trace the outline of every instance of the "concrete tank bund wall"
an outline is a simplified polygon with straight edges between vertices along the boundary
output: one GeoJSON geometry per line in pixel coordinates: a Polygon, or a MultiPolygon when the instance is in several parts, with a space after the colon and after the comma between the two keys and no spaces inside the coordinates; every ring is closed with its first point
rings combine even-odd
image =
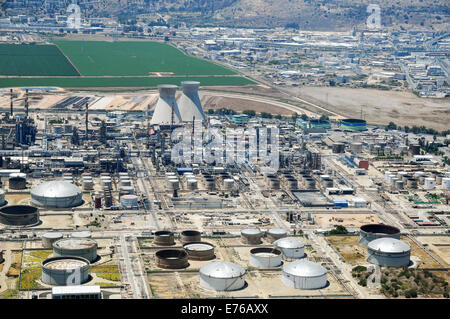
{"type": "Polygon", "coordinates": [[[186,230],[181,233],[181,240],[182,244],[193,242],[200,242],[201,240],[201,233],[197,231],[193,230],[186,230]]]}
{"type": "Polygon", "coordinates": [[[42,264],[42,275],[41,279],[45,284],[57,286],[80,285],[88,281],[89,277],[89,261],[84,258],[76,257],[53,257],[45,260],[42,264]]]}
{"type": "Polygon", "coordinates": [[[165,250],[160,250],[155,253],[156,261],[156,265],[161,268],[168,269],[180,269],[188,267],[188,255],[185,250],[175,249],[167,249],[165,250]]]}
{"type": "Polygon", "coordinates": [[[166,246],[174,245],[175,244],[174,239],[174,235],[172,232],[168,231],[156,231],[155,234],[154,241],[153,241],[155,245],[166,246]]]}
{"type": "Polygon", "coordinates": [[[22,205],[13,205],[11,206],[7,206],[0,209],[0,223],[7,225],[16,226],[28,226],[35,225],[39,223],[39,213],[38,208],[32,206],[22,205]]]}
{"type": "Polygon", "coordinates": [[[193,260],[210,260],[214,258],[215,257],[215,253],[214,252],[215,246],[211,244],[204,242],[192,242],[187,244],[183,245],[183,247],[186,251],[188,255],[188,259],[193,260]]]}
{"type": "Polygon", "coordinates": [[[397,227],[387,225],[379,224],[369,224],[361,226],[360,231],[360,243],[367,246],[370,241],[380,238],[388,237],[398,239],[400,239],[400,231],[397,227]]]}

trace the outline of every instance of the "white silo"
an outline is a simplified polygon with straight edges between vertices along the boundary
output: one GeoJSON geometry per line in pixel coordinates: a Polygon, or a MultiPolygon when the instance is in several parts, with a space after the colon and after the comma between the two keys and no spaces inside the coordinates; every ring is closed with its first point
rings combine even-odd
{"type": "Polygon", "coordinates": [[[159,98],[156,104],[153,115],[151,121],[151,125],[165,125],[178,124],[182,122],[180,113],[176,99],[176,95],[177,85],[158,85],[159,93],[159,98]]]}
{"type": "Polygon", "coordinates": [[[282,252],[283,256],[283,258],[288,259],[296,259],[305,257],[304,248],[305,247],[304,243],[297,239],[293,237],[285,237],[275,241],[273,244],[277,248],[282,252]]]}
{"type": "Polygon", "coordinates": [[[200,274],[200,285],[205,288],[217,291],[231,291],[240,289],[245,286],[245,275],[246,271],[240,266],[236,264],[226,261],[216,261],[208,264],[202,267],[199,272],[200,274]]]}
{"type": "Polygon", "coordinates": [[[282,273],[282,282],[287,286],[292,288],[301,289],[317,289],[324,288],[327,284],[327,269],[319,264],[310,261],[304,260],[297,260],[283,266],[282,273]]]}
{"type": "Polygon", "coordinates": [[[201,103],[198,92],[200,82],[192,81],[182,81],[182,94],[179,100],[179,107],[181,118],[183,122],[191,122],[195,119],[196,120],[206,120],[206,117],[203,111],[201,103]]]}

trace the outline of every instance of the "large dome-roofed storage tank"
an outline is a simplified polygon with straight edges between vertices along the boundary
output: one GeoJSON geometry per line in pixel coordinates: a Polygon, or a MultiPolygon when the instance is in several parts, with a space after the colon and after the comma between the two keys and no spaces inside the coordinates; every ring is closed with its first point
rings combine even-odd
{"type": "Polygon", "coordinates": [[[62,256],[72,256],[81,257],[86,259],[92,262],[96,261],[97,257],[97,248],[98,246],[95,240],[90,239],[76,238],[67,238],[56,241],[53,245],[53,254],[55,257],[62,256]]]}
{"type": "Polygon", "coordinates": [[[193,242],[185,244],[184,243],[183,247],[186,251],[188,255],[188,259],[193,260],[209,260],[214,259],[215,255],[214,251],[215,247],[212,244],[204,242],[193,242]]]}
{"type": "Polygon", "coordinates": [[[162,125],[181,124],[182,120],[178,105],[176,99],[176,95],[177,85],[158,85],[159,94],[159,98],[156,104],[153,115],[151,121],[151,125],[162,125]]]}
{"type": "Polygon", "coordinates": [[[42,246],[45,248],[52,248],[54,243],[59,240],[63,238],[63,234],[59,232],[50,232],[43,234],[41,240],[42,238],[42,246]]]}
{"type": "Polygon", "coordinates": [[[282,254],[280,250],[272,248],[255,248],[250,250],[250,264],[255,267],[265,269],[274,268],[280,266],[282,263],[281,258],[282,260],[282,254]]]}
{"type": "Polygon", "coordinates": [[[34,226],[40,223],[39,215],[39,211],[36,207],[24,205],[12,205],[10,206],[6,206],[0,209],[0,223],[11,226],[34,226]]]}
{"type": "Polygon", "coordinates": [[[391,238],[400,239],[400,230],[393,226],[382,224],[368,224],[360,227],[360,238],[359,242],[366,247],[370,241],[380,238],[390,237],[391,238]]]}
{"type": "Polygon", "coordinates": [[[160,250],[155,253],[156,265],[161,268],[168,269],[180,269],[188,267],[189,263],[188,262],[188,255],[186,251],[182,249],[166,249],[164,250],[160,250]]]}
{"type": "Polygon", "coordinates": [[[367,249],[367,261],[373,264],[388,267],[402,267],[410,265],[410,254],[411,250],[410,246],[406,243],[400,240],[392,238],[379,238],[368,243],[367,249]]]}
{"type": "Polygon", "coordinates": [[[31,191],[31,203],[35,205],[50,208],[68,208],[78,206],[83,203],[82,196],[82,191],[76,186],[72,183],[65,181],[49,181],[41,184],[35,187],[31,191]]]}
{"type": "Polygon", "coordinates": [[[297,239],[293,237],[287,237],[279,239],[273,243],[275,247],[279,249],[282,253],[283,258],[288,260],[292,259],[296,259],[305,257],[304,249],[305,245],[304,243],[297,239]]]}
{"type": "Polygon", "coordinates": [[[73,232],[71,235],[72,238],[81,238],[85,239],[92,238],[92,233],[89,231],[80,231],[78,232],[73,232]]]}
{"type": "Polygon", "coordinates": [[[198,90],[201,82],[191,81],[181,81],[182,89],[182,94],[178,102],[181,118],[183,122],[191,122],[195,119],[200,121],[206,120],[206,117],[203,111],[200,98],[199,97],[198,90]]]}
{"type": "Polygon", "coordinates": [[[200,278],[200,285],[204,288],[211,290],[218,291],[232,291],[236,290],[241,289],[245,286],[245,275],[246,271],[240,266],[236,264],[230,262],[224,261],[216,261],[208,264],[202,267],[199,272],[200,278]]]}
{"type": "Polygon", "coordinates": [[[42,282],[48,285],[61,286],[81,285],[89,280],[89,261],[84,258],[71,256],[72,257],[62,256],[60,257],[54,257],[44,260],[42,264],[42,276],[41,278],[42,282]]]}
{"type": "Polygon", "coordinates": [[[287,286],[292,288],[309,290],[310,289],[317,289],[324,288],[327,284],[327,269],[319,264],[310,261],[304,260],[297,260],[283,266],[282,273],[282,282],[287,286]]]}

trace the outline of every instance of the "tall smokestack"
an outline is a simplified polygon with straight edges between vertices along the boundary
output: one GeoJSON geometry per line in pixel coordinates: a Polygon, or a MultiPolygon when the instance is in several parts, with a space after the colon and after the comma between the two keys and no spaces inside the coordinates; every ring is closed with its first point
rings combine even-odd
{"type": "Polygon", "coordinates": [[[201,103],[198,92],[200,82],[192,81],[182,81],[182,95],[179,101],[179,106],[181,117],[183,122],[191,122],[195,118],[199,120],[206,120],[206,117],[203,111],[201,103]]]}
{"type": "Polygon", "coordinates": [[[13,89],[10,89],[10,115],[12,119],[13,117],[13,89]]]}
{"type": "Polygon", "coordinates": [[[86,140],[88,140],[88,103],[86,103],[85,119],[85,124],[86,136],[86,140]]]}
{"type": "Polygon", "coordinates": [[[28,89],[26,89],[25,96],[25,118],[28,118],[29,109],[28,98],[28,89]]]}
{"type": "Polygon", "coordinates": [[[150,124],[153,125],[169,125],[178,124],[182,122],[176,99],[176,93],[177,85],[158,85],[159,93],[159,98],[156,104],[155,108],[150,124]]]}

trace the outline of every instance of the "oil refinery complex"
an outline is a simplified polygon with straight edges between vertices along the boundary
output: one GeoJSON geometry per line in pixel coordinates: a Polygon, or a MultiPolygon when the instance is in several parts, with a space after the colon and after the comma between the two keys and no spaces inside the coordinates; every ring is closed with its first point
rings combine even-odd
{"type": "MultiPolygon", "coordinates": [[[[204,111],[205,93],[199,82],[185,81],[175,85],[159,85],[157,90],[126,94],[72,93],[55,88],[2,90],[0,99],[2,109],[0,164],[0,238],[1,244],[0,297],[29,299],[72,298],[136,299],[181,298],[337,298],[352,299],[409,297],[430,298],[448,298],[450,254],[450,171],[443,155],[449,153],[448,145],[440,154],[427,154],[427,146],[441,141],[442,137],[411,133],[370,125],[357,114],[352,118],[325,118],[296,106],[287,106],[296,117],[266,118],[248,113],[222,114],[204,111]]],[[[257,96],[240,96],[244,104],[257,96]]]]}

